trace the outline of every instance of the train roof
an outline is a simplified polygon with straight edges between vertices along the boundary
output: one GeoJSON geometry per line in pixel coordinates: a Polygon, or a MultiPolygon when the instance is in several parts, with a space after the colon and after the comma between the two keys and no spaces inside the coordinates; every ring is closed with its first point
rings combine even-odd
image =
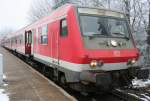
{"type": "Polygon", "coordinates": [[[119,14],[124,14],[125,16],[125,13],[121,12],[108,9],[93,7],[89,7],[83,6],[85,7],[74,4],[66,4],[62,6],[57,8],[58,9],[51,11],[53,12],[49,14],[49,15],[42,18],[34,22],[19,30],[14,33],[13,33],[7,37],[10,37],[8,38],[19,35],[20,33],[24,33],[26,31],[34,29],[32,28],[37,28],[48,23],[47,21],[49,20],[49,22],[53,22],[51,21],[54,20],[58,17],[65,15],[70,9],[70,8],[74,7],[75,8],[81,8],[85,9],[83,8],[88,9],[97,9],[105,11],[115,12],[119,14]]]}
{"type": "Polygon", "coordinates": [[[109,9],[107,9],[103,7],[94,7],[84,6],[80,6],[76,5],[75,7],[79,8],[83,8],[96,9],[107,11],[116,12],[116,13],[125,14],[125,13],[120,11],[109,9]]]}

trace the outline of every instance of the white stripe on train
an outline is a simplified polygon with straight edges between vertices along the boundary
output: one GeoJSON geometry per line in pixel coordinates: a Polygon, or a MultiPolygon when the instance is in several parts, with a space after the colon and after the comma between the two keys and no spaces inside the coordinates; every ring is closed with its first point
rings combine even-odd
{"type": "MultiPolygon", "coordinates": [[[[94,69],[90,68],[89,64],[81,64],[73,63],[61,60],[59,60],[59,66],[60,66],[64,68],[72,71],[79,72],[86,70],[102,70],[109,71],[116,70],[127,69],[128,67],[127,68],[127,63],[126,62],[118,63],[109,63],[105,64],[101,67],[97,67],[94,69]]],[[[50,63],[54,63],[51,61],[58,61],[56,59],[49,57],[37,54],[34,54],[34,57],[46,62],[50,63]]]]}

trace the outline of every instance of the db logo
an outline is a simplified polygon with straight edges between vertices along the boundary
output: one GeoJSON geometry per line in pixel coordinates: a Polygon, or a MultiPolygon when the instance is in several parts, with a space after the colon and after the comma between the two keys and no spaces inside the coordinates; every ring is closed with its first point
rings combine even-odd
{"type": "Polygon", "coordinates": [[[114,51],[113,53],[115,57],[120,57],[120,51],[114,51]]]}

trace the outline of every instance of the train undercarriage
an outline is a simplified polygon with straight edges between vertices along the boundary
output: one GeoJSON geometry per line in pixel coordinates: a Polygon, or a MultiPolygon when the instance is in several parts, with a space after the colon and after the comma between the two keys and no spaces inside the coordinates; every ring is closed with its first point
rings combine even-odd
{"type": "MultiPolygon", "coordinates": [[[[115,88],[127,87],[131,87],[132,85],[132,80],[137,77],[138,78],[139,78],[138,76],[140,72],[138,71],[141,71],[137,68],[128,68],[130,69],[116,71],[106,72],[94,72],[88,73],[90,72],[81,73],[80,76],[81,81],[80,82],[76,84],[72,84],[71,87],[79,91],[90,92],[97,92],[99,93],[100,91],[105,92],[107,92],[115,88]],[[94,75],[93,78],[91,76],[90,78],[90,75],[94,75]],[[86,75],[87,77],[83,76],[86,75]],[[88,74],[89,76],[87,76],[88,74]]],[[[148,76],[148,72],[147,74],[145,74],[145,78],[149,77],[148,76]]],[[[146,71],[147,71],[146,69],[145,73],[146,71]]]]}

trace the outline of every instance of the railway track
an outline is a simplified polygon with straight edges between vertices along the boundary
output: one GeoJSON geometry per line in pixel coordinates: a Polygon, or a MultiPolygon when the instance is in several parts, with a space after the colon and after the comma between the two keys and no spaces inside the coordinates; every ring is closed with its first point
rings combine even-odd
{"type": "Polygon", "coordinates": [[[131,88],[117,89],[113,90],[112,93],[113,95],[118,97],[126,101],[150,101],[150,88],[148,87],[144,87],[146,88],[131,88]]]}
{"type": "MultiPolygon", "coordinates": [[[[103,95],[101,95],[93,94],[95,95],[91,94],[93,95],[87,94],[89,95],[84,95],[78,92],[74,92],[74,90],[72,93],[72,90],[65,89],[68,93],[75,97],[77,100],[82,101],[100,101],[98,100],[107,101],[150,101],[150,86],[146,86],[148,87],[141,87],[135,88],[133,87],[119,88],[113,90],[109,93],[106,95],[107,94],[103,95]]],[[[47,77],[46,74],[43,73],[43,70],[39,69],[38,70],[38,65],[35,64],[35,62],[27,61],[23,58],[19,57],[19,58],[31,66],[36,70],[42,74],[47,77]]],[[[55,84],[59,85],[58,83],[55,84]]],[[[50,79],[49,76],[48,78],[50,79]]],[[[52,78],[51,80],[53,81],[52,78]]]]}

